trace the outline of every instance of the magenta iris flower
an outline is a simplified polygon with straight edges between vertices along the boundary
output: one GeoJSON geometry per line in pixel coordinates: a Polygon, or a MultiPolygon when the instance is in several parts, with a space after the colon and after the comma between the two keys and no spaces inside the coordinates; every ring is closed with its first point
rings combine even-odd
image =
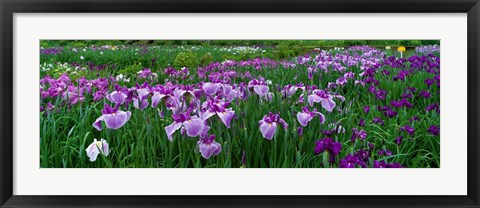
{"type": "Polygon", "coordinates": [[[355,168],[358,161],[358,158],[350,154],[348,154],[345,158],[340,160],[340,165],[339,163],[340,168],[355,168]]]}
{"type": "Polygon", "coordinates": [[[320,119],[320,123],[323,124],[325,121],[325,117],[322,113],[318,112],[315,108],[313,111],[310,111],[307,107],[303,107],[305,108],[302,108],[302,111],[297,113],[297,118],[299,122],[302,126],[307,126],[309,122],[313,119],[315,115],[318,115],[320,119]]]}
{"type": "Polygon", "coordinates": [[[373,168],[402,168],[402,166],[398,163],[386,163],[386,162],[382,160],[383,161],[379,161],[375,160],[374,163],[373,168]]]}
{"type": "Polygon", "coordinates": [[[196,137],[200,135],[203,131],[206,126],[203,120],[200,118],[196,116],[190,116],[190,114],[192,110],[190,107],[185,113],[181,113],[178,115],[172,115],[172,117],[174,121],[171,125],[165,127],[165,130],[170,141],[174,141],[172,136],[175,132],[183,127],[183,131],[184,129],[189,137],[196,137]]]}
{"type": "Polygon", "coordinates": [[[101,131],[102,127],[101,122],[104,121],[108,129],[117,129],[121,127],[129,120],[131,116],[131,112],[128,111],[126,112],[118,110],[118,104],[115,108],[111,108],[109,105],[105,104],[100,117],[96,119],[93,125],[97,130],[101,131]]]}
{"type": "Polygon", "coordinates": [[[354,128],[352,129],[353,135],[352,133],[351,141],[353,142],[358,138],[362,139],[360,140],[365,140],[367,136],[366,130],[365,132],[363,129],[359,131],[358,129],[354,128]]]}
{"type": "Polygon", "coordinates": [[[425,79],[424,81],[426,85],[427,83],[427,87],[430,88],[432,84],[433,85],[435,81],[434,79],[425,79]]]}
{"type": "Polygon", "coordinates": [[[365,123],[364,119],[360,119],[359,124],[359,126],[363,127],[364,125],[365,127],[365,123]]]}
{"type": "Polygon", "coordinates": [[[117,104],[115,105],[120,105],[124,103],[126,98],[128,97],[126,91],[127,91],[126,87],[123,88],[116,84],[115,87],[116,90],[106,96],[107,99],[111,102],[117,104]]]}
{"type": "Polygon", "coordinates": [[[323,138],[323,139],[316,141],[314,150],[316,155],[320,154],[326,151],[330,153],[329,161],[332,162],[336,161],[335,160],[335,157],[339,154],[342,148],[342,144],[339,142],[334,142],[332,138],[323,138]]]}
{"type": "Polygon", "coordinates": [[[282,95],[287,98],[290,97],[297,92],[298,89],[301,89],[301,87],[298,87],[290,84],[285,86],[284,86],[282,90],[282,95]]]}
{"type": "MultiPolygon", "coordinates": [[[[151,99],[152,103],[151,105],[152,107],[156,107],[161,101],[171,100],[175,99],[175,93],[174,93],[177,88],[177,86],[170,84],[172,83],[168,83],[165,85],[159,85],[155,86],[152,90],[152,94],[151,99]]],[[[178,91],[177,94],[178,96],[178,91]]]]}
{"type": "Polygon", "coordinates": [[[316,141],[315,150],[315,154],[317,154],[317,155],[326,151],[330,152],[332,154],[336,155],[341,151],[342,147],[341,143],[337,142],[334,142],[332,138],[323,138],[323,139],[316,141]]]}
{"type": "Polygon", "coordinates": [[[378,152],[378,156],[385,156],[383,155],[387,156],[391,156],[392,154],[393,153],[389,150],[387,149],[383,149],[378,152]]]}
{"type": "Polygon", "coordinates": [[[302,137],[303,133],[303,129],[301,126],[297,128],[297,132],[299,137],[302,137]]]}
{"type": "Polygon", "coordinates": [[[384,125],[384,121],[379,117],[375,117],[373,120],[373,122],[379,124],[383,126],[384,125]]]}
{"type": "Polygon", "coordinates": [[[365,113],[369,113],[370,109],[370,107],[369,106],[365,106],[363,109],[365,113]]]}
{"type": "Polygon", "coordinates": [[[347,79],[345,77],[341,77],[336,80],[336,85],[342,86],[346,84],[347,83],[347,79]]]}
{"type": "Polygon", "coordinates": [[[430,98],[431,97],[431,93],[428,91],[422,90],[419,94],[419,96],[426,98],[430,98]]]}
{"type": "Polygon", "coordinates": [[[420,121],[420,118],[418,116],[414,116],[410,118],[409,121],[410,122],[414,123],[412,122],[416,121],[420,121]]]}
{"type": "Polygon", "coordinates": [[[336,104],[333,100],[333,96],[325,92],[326,91],[316,89],[316,90],[313,91],[311,95],[308,96],[308,101],[311,107],[315,103],[321,102],[323,108],[330,112],[333,110],[336,104]]]}
{"type": "Polygon", "coordinates": [[[440,127],[435,125],[431,125],[427,131],[431,134],[435,136],[438,136],[440,133],[440,127]]]}
{"type": "Polygon", "coordinates": [[[263,97],[267,95],[269,91],[269,88],[266,83],[263,79],[258,80],[256,79],[252,79],[248,84],[248,88],[251,89],[253,88],[254,92],[260,96],[263,97]]]}
{"type": "Polygon", "coordinates": [[[148,99],[147,99],[150,92],[147,88],[141,88],[143,89],[137,89],[136,91],[137,93],[137,97],[134,97],[133,100],[134,107],[141,110],[145,109],[149,104],[148,99]]]}
{"type": "Polygon", "coordinates": [[[204,121],[214,115],[217,115],[225,126],[228,128],[232,127],[231,126],[231,122],[234,117],[235,113],[236,112],[231,109],[233,108],[225,108],[231,103],[229,102],[225,102],[220,100],[216,98],[212,99],[214,100],[209,100],[203,103],[202,107],[206,109],[207,109],[202,115],[201,113],[201,117],[204,121]]]}
{"type": "Polygon", "coordinates": [[[403,137],[404,136],[399,136],[395,138],[395,141],[397,145],[400,145],[402,143],[403,137]]]}
{"type": "Polygon", "coordinates": [[[415,131],[415,129],[409,125],[405,125],[405,126],[400,128],[400,131],[406,131],[409,135],[413,135],[415,131]]]}
{"type": "Polygon", "coordinates": [[[202,85],[202,88],[205,93],[206,94],[212,96],[216,94],[220,87],[221,86],[220,83],[217,83],[207,82],[202,85]]]}
{"type": "Polygon", "coordinates": [[[279,114],[274,114],[270,112],[269,113],[268,115],[264,115],[263,119],[259,121],[260,130],[262,134],[263,137],[269,140],[271,140],[273,137],[277,128],[278,123],[282,124],[285,130],[286,128],[287,130],[288,124],[281,118],[280,118],[279,114]]]}
{"type": "Polygon", "coordinates": [[[213,135],[202,137],[204,138],[200,138],[197,144],[198,144],[199,151],[201,154],[205,159],[209,159],[211,156],[215,156],[221,153],[221,149],[222,151],[221,144],[215,141],[215,135],[211,134],[213,135]]]}

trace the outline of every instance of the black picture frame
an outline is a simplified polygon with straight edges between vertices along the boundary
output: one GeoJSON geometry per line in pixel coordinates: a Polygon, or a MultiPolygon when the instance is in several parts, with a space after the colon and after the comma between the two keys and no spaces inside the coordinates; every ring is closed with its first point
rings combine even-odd
{"type": "MultiPolygon", "coordinates": [[[[480,7],[479,0],[413,0],[409,1],[391,0],[339,0],[335,1],[327,0],[258,0],[254,1],[242,0],[143,0],[139,1],[131,0],[86,0],[82,1],[52,0],[0,0],[1,22],[0,81],[1,117],[0,140],[0,207],[139,207],[304,207],[440,207],[480,207],[480,175],[479,171],[480,157],[479,129],[480,79],[479,67],[480,53],[480,27],[480,7]],[[255,13],[259,12],[274,13],[292,12],[297,13],[430,13],[467,13],[468,23],[468,171],[468,195],[464,196],[338,196],[35,196],[13,195],[13,119],[13,110],[15,106],[13,99],[13,13],[116,13],[153,13],[222,12],[255,13]]],[[[449,178],[445,180],[457,180],[454,178],[449,178]]]]}

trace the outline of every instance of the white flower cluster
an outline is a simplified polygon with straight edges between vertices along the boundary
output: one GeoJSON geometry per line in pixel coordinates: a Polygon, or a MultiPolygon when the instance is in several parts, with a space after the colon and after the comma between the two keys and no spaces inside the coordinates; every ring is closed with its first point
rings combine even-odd
{"type": "Polygon", "coordinates": [[[79,68],[81,67],[74,67],[68,64],[69,63],[63,63],[57,62],[54,64],[50,63],[48,64],[46,63],[40,64],[40,70],[43,72],[52,70],[56,71],[67,72],[81,70],[86,70],[86,68],[85,67],[79,68]]]}
{"type": "Polygon", "coordinates": [[[234,54],[239,53],[257,53],[259,52],[264,53],[267,51],[262,49],[258,47],[242,46],[233,46],[231,47],[223,47],[218,50],[221,51],[233,52],[234,54]]]}

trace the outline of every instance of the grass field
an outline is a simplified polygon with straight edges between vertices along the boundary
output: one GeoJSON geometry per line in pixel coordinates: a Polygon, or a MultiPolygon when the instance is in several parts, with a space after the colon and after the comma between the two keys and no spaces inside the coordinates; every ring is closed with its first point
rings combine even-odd
{"type": "Polygon", "coordinates": [[[40,78],[41,109],[40,124],[40,164],[42,168],[276,168],[439,168],[440,161],[440,51],[438,46],[421,46],[403,53],[402,58],[396,48],[382,49],[365,46],[355,46],[342,48],[307,50],[293,46],[279,47],[231,46],[175,46],[99,45],[82,47],[65,46],[41,49],[40,78]]]}

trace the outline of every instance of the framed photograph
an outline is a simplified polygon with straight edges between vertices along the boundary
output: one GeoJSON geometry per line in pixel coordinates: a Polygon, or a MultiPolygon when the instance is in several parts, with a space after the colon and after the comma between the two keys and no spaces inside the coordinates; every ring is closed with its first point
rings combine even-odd
{"type": "Polygon", "coordinates": [[[1,120],[0,207],[360,207],[480,207],[479,138],[479,5],[478,0],[456,1],[451,0],[415,1],[300,1],[262,0],[253,2],[198,0],[172,1],[156,0],[139,2],[130,0],[58,1],[4,1],[0,3],[2,13],[1,54],[1,120]]]}

